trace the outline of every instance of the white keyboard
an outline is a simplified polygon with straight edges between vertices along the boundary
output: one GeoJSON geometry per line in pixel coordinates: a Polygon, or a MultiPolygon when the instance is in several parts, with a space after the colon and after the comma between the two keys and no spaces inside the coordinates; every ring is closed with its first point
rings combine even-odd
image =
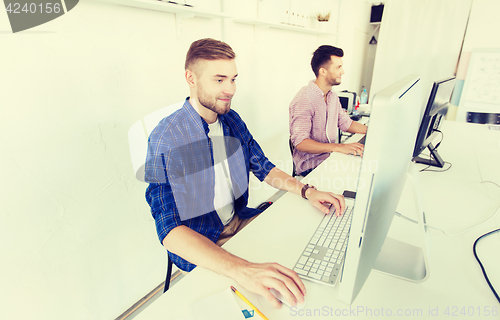
{"type": "Polygon", "coordinates": [[[293,269],[301,278],[330,285],[335,287],[338,276],[343,264],[351,222],[352,206],[347,206],[343,215],[337,218],[334,213],[335,209],[331,206],[329,214],[325,216],[299,258],[293,269]]]}

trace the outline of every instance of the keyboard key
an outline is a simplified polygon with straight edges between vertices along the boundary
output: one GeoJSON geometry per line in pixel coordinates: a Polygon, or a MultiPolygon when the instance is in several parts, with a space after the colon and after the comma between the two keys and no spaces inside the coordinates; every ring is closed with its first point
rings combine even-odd
{"type": "Polygon", "coordinates": [[[294,268],[294,271],[298,274],[306,276],[308,275],[308,271],[306,271],[296,268],[294,268]]]}
{"type": "Polygon", "coordinates": [[[325,217],[320,224],[320,227],[319,225],[318,230],[320,229],[324,230],[324,229],[327,225],[329,221],[330,220],[326,219],[326,217],[325,217]]]}
{"type": "Polygon", "coordinates": [[[298,264],[302,264],[302,265],[306,263],[308,259],[307,257],[303,256],[299,259],[298,264]]]}
{"type": "Polygon", "coordinates": [[[352,211],[348,206],[345,213],[340,217],[330,214],[324,217],[314,234],[296,263],[294,269],[300,276],[307,276],[313,279],[331,284],[336,279],[339,272],[339,266],[342,261],[347,243],[348,235],[350,228],[351,215],[352,211]],[[316,257],[322,259],[317,261],[316,257]],[[333,281],[329,280],[333,277],[333,281]]]}
{"type": "Polygon", "coordinates": [[[320,280],[322,277],[322,275],[320,274],[309,272],[308,276],[317,280],[320,280]]]}

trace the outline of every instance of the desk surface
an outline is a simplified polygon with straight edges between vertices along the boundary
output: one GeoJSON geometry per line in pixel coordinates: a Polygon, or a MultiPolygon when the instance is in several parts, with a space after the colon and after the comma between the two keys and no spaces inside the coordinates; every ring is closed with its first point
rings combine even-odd
{"type": "MultiPolygon", "coordinates": [[[[233,284],[270,319],[325,318],[340,316],[347,318],[368,319],[390,315],[408,319],[431,319],[450,317],[461,319],[499,319],[500,307],[483,278],[481,271],[472,254],[472,245],[475,239],[487,232],[500,227],[500,217],[498,213],[492,220],[457,236],[448,236],[438,231],[430,230],[428,234],[430,241],[430,276],[426,281],[419,283],[408,282],[375,272],[371,273],[359,295],[351,307],[337,300],[338,289],[306,281],[307,292],[305,309],[299,313],[286,308],[275,309],[263,298],[245,290],[231,279],[199,267],[189,274],[135,318],[139,320],[170,319],[182,318],[188,314],[188,306],[193,302],[226,289],[233,284]]],[[[484,126],[460,123],[445,122],[443,129],[445,137],[439,151],[444,160],[452,163],[453,167],[445,172],[419,172],[428,223],[444,229],[450,233],[457,233],[491,217],[500,204],[500,188],[481,181],[490,179],[500,184],[500,170],[496,164],[500,163],[500,133],[491,132],[484,126]],[[498,149],[485,152],[483,148],[490,147],[496,144],[498,149]]],[[[254,262],[277,262],[291,268],[324,214],[311,207],[307,201],[294,194],[287,193],[224,246],[227,251],[254,262]]],[[[356,165],[361,158],[332,153],[332,156],[303,180],[314,183],[320,189],[340,193],[357,179],[356,165]]],[[[500,288],[500,256],[498,252],[500,238],[498,234],[484,240],[478,247],[478,251],[493,284],[500,288]]],[[[414,235],[415,225],[405,219],[395,218],[389,233],[391,237],[405,238],[410,243],[414,235]]],[[[410,216],[414,215],[410,193],[404,191],[397,211],[410,216]]]]}

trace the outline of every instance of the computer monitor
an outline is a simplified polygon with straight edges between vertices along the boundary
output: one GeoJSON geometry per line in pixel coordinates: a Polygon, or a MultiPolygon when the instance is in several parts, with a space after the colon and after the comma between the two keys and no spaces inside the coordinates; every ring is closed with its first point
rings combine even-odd
{"type": "Polygon", "coordinates": [[[449,78],[434,82],[422,119],[417,137],[413,154],[413,161],[417,163],[421,163],[443,168],[444,162],[438,153],[437,150],[438,145],[434,146],[432,143],[439,133],[439,128],[443,119],[447,112],[449,104],[455,83],[455,77],[449,78]],[[430,158],[426,159],[419,156],[426,148],[430,150],[430,158]]]}
{"type": "Polygon", "coordinates": [[[411,162],[414,143],[417,134],[421,109],[421,84],[417,76],[408,76],[374,95],[370,124],[368,128],[353,211],[352,220],[345,260],[340,283],[338,299],[350,305],[358,295],[373,268],[401,278],[419,281],[427,277],[426,264],[422,258],[423,254],[422,249],[391,238],[387,237],[407,176],[411,162]]]}
{"type": "Polygon", "coordinates": [[[354,110],[356,101],[356,95],[354,92],[342,91],[337,93],[338,96],[341,104],[342,108],[346,110],[349,115],[352,114],[353,110],[354,110]]]}

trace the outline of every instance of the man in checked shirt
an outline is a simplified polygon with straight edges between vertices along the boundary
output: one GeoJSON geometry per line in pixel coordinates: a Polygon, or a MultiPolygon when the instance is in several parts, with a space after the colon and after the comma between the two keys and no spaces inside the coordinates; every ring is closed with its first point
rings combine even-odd
{"type": "Polygon", "coordinates": [[[231,99],[235,93],[237,72],[234,52],[226,43],[212,39],[202,39],[192,43],[186,57],[185,68],[185,78],[190,89],[190,94],[182,108],[160,121],[149,137],[148,152],[145,171],[145,180],[149,184],[145,195],[156,223],[159,240],[168,251],[169,257],[181,270],[190,271],[198,265],[232,278],[249,291],[262,295],[275,307],[279,308],[280,304],[268,290],[273,287],[293,306],[304,301],[305,286],[295,272],[277,263],[252,263],[223,250],[220,246],[262,211],[247,207],[249,172],[274,187],[301,195],[312,205],[327,214],[329,210],[321,204],[331,202],[340,216],[346,206],[343,197],[329,192],[322,192],[293,178],[277,168],[268,160],[240,117],[231,107],[231,99]]]}
{"type": "Polygon", "coordinates": [[[343,50],[329,45],[322,45],[314,52],[311,62],[312,69],[316,76],[316,80],[310,81],[309,85],[301,88],[292,101],[289,108],[290,134],[291,141],[294,147],[293,158],[298,175],[305,176],[327,158],[331,152],[337,152],[362,156],[364,146],[359,143],[341,144],[336,142],[338,128],[345,132],[356,133],[366,133],[367,127],[350,119],[346,112],[342,109],[340,101],[336,93],[330,89],[335,85],[339,85],[344,71],[342,62],[343,50]]]}

